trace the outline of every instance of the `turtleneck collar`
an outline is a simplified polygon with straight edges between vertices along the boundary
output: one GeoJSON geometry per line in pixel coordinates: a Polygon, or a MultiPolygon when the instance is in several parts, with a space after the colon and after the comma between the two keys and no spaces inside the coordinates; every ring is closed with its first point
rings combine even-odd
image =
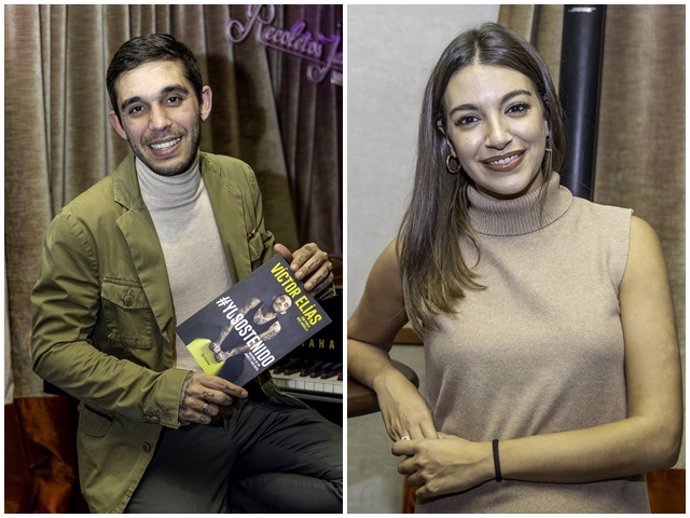
{"type": "Polygon", "coordinates": [[[186,172],[173,176],[165,176],[157,174],[152,170],[137,157],[135,162],[137,175],[142,196],[148,208],[174,208],[183,206],[193,202],[197,199],[201,191],[201,181],[199,159],[198,157],[186,172]]]}
{"type": "Polygon", "coordinates": [[[469,211],[470,224],[474,231],[480,234],[500,236],[511,236],[532,233],[549,225],[561,217],[568,210],[574,198],[567,188],[560,186],[560,177],[557,173],[553,173],[549,180],[541,188],[527,193],[517,198],[503,200],[494,198],[481,193],[472,186],[468,187],[469,211]],[[542,192],[545,188],[546,190],[542,201],[542,192]]]}

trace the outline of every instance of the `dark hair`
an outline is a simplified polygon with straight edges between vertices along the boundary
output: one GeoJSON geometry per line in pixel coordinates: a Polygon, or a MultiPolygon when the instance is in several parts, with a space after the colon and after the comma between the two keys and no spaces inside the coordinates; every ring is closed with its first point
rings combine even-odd
{"type": "Polygon", "coordinates": [[[184,75],[193,86],[197,98],[201,103],[201,94],[203,83],[198,62],[192,51],[183,43],[176,40],[171,34],[152,34],[147,36],[136,37],[124,43],[115,53],[108,68],[106,79],[106,84],[112,107],[119,117],[120,112],[115,88],[118,78],[123,74],[134,69],[144,63],[161,60],[177,60],[181,62],[184,70],[184,75]]]}
{"type": "Polygon", "coordinates": [[[542,103],[549,129],[552,152],[546,153],[541,172],[546,179],[562,166],[565,153],[565,132],[561,107],[547,66],[536,50],[519,35],[494,23],[487,23],[478,28],[463,32],[447,46],[435,66],[426,85],[419,125],[416,169],[412,197],[404,217],[398,237],[398,253],[401,267],[403,291],[408,316],[414,328],[421,336],[431,323],[432,315],[441,312],[452,312],[454,302],[464,296],[465,289],[478,289],[483,288],[461,254],[460,243],[463,236],[477,246],[468,219],[467,187],[471,181],[465,174],[450,175],[446,171],[445,159],[449,151],[447,141],[439,126],[446,128],[446,119],[443,98],[448,82],[455,73],[471,63],[507,67],[522,73],[531,80],[542,103]]]}

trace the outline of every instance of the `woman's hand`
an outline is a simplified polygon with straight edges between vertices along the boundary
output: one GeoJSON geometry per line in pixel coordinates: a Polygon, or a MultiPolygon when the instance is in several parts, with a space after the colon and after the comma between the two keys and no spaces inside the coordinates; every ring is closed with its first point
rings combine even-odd
{"type": "Polygon", "coordinates": [[[392,450],[393,454],[407,457],[399,464],[398,471],[402,474],[408,475],[408,483],[419,487],[416,493],[421,500],[443,495],[468,490],[494,478],[492,450],[491,443],[482,443],[472,442],[455,436],[439,433],[437,439],[409,440],[402,440],[395,443],[392,450]]]}
{"type": "Polygon", "coordinates": [[[414,385],[394,367],[390,367],[374,381],[374,386],[387,432],[394,442],[404,437],[411,439],[436,438],[437,434],[431,413],[426,403],[414,385]]]}

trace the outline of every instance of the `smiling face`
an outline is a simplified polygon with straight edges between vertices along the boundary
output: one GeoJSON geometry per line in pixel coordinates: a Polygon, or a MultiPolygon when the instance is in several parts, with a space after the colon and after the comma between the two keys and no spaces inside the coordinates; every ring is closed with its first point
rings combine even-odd
{"type": "Polygon", "coordinates": [[[488,65],[474,64],[463,68],[454,74],[449,81],[443,97],[446,120],[444,132],[454,154],[459,160],[465,173],[471,178],[479,191],[496,198],[513,198],[537,188],[544,182],[540,173],[548,130],[542,102],[528,77],[510,68],[488,65]]]}
{"type": "Polygon", "coordinates": [[[109,120],[119,135],[127,140],[135,155],[155,173],[165,176],[174,176],[187,170],[196,159],[200,138],[200,124],[208,118],[211,108],[211,90],[207,85],[202,88],[200,105],[192,85],[185,77],[181,63],[174,60],[164,60],[144,63],[120,76],[115,85],[120,118],[113,110],[109,115],[109,120]]]}

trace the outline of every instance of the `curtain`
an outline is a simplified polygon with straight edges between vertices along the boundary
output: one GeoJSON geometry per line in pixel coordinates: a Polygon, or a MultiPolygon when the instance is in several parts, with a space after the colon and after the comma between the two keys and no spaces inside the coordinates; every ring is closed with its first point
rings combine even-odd
{"type": "Polygon", "coordinates": [[[502,5],[499,11],[498,23],[519,33],[536,47],[549,67],[556,89],[558,89],[561,52],[561,44],[563,17],[563,5],[543,5],[539,6],[527,5],[502,5]]]}
{"type": "MultiPolygon", "coordinates": [[[[258,43],[256,26],[243,42],[231,43],[225,31],[229,19],[248,23],[248,5],[6,5],[5,10],[5,313],[6,327],[5,382],[6,416],[13,425],[6,427],[6,511],[61,512],[75,506],[71,491],[75,481],[72,420],[63,418],[72,403],[59,397],[45,398],[43,382],[32,372],[30,357],[30,291],[35,280],[46,226],[61,207],[106,175],[125,157],[129,147],[110,127],[106,116],[110,108],[104,75],[113,53],[130,37],[157,32],[169,32],[189,46],[198,58],[204,80],[214,91],[211,117],[202,127],[201,150],[238,157],[253,166],[263,195],[266,224],[289,249],[313,240],[335,258],[342,258],[342,86],[333,70],[318,84],[308,77],[312,62],[258,43]],[[22,482],[16,469],[23,465],[28,478],[22,482]],[[35,435],[37,431],[48,429],[65,433],[35,435]],[[57,480],[63,489],[50,488],[57,480]]],[[[261,9],[265,19],[274,13],[273,26],[288,29],[302,19],[311,35],[330,37],[342,63],[342,5],[266,6],[261,9]]]]}
{"type": "MultiPolygon", "coordinates": [[[[661,240],[670,278],[682,357],[685,366],[685,27],[685,5],[608,5],[606,11],[594,191],[594,200],[599,203],[633,208],[636,215],[648,221],[655,229],[661,240]]],[[[559,79],[563,6],[519,6],[501,6],[499,23],[514,29],[532,42],[545,57],[555,81],[559,79]]],[[[684,446],[678,464],[685,466],[684,446]]]]}
{"type": "MultiPolygon", "coordinates": [[[[300,237],[320,243],[332,243],[330,236],[342,235],[341,220],[334,218],[326,218],[319,216],[333,211],[338,214],[342,213],[343,201],[341,188],[343,171],[341,165],[343,128],[342,109],[342,87],[335,84],[326,85],[297,80],[309,73],[310,63],[298,60],[284,60],[281,74],[272,74],[281,81],[274,86],[279,98],[278,111],[283,131],[283,139],[289,174],[290,190],[292,194],[300,237]],[[322,113],[338,115],[325,118],[322,113]]],[[[335,28],[340,32],[336,38],[342,38],[342,16],[340,10],[333,7],[317,9],[310,5],[289,9],[285,14],[285,26],[291,27],[299,20],[304,20],[309,27],[335,28]]],[[[334,242],[329,249],[336,258],[342,259],[342,246],[334,242]]]]}

